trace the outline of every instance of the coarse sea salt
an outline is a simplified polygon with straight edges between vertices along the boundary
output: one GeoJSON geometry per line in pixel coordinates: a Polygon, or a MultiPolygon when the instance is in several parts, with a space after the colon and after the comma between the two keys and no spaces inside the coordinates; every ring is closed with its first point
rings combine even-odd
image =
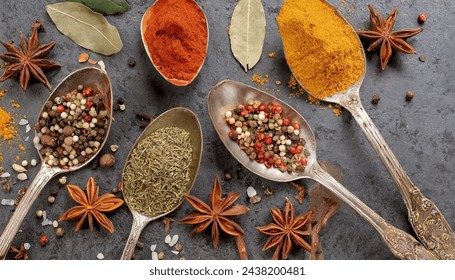
{"type": "Polygon", "coordinates": [[[156,250],[157,245],[156,244],[152,244],[150,248],[152,252],[156,250]]]}
{"type": "Polygon", "coordinates": [[[25,250],[29,250],[31,246],[29,243],[24,243],[24,248],[25,250]]]}
{"type": "Polygon", "coordinates": [[[153,251],[152,254],[152,260],[158,260],[158,256],[157,252],[153,251]]]}
{"type": "Polygon", "coordinates": [[[171,239],[172,239],[170,235],[167,235],[165,238],[165,243],[168,244],[170,243],[171,239]]]}
{"type": "Polygon", "coordinates": [[[98,259],[100,260],[104,259],[104,255],[102,253],[98,253],[97,256],[98,259]]]}
{"type": "Polygon", "coordinates": [[[18,124],[22,126],[25,125],[29,124],[28,120],[24,119],[21,119],[18,124]]]}
{"type": "Polygon", "coordinates": [[[9,206],[13,206],[14,204],[14,200],[12,199],[2,199],[1,202],[2,205],[9,206]]]}
{"type": "Polygon", "coordinates": [[[47,214],[46,211],[43,210],[42,212],[43,214],[43,221],[42,224],[41,222],[42,226],[52,225],[53,223],[53,221],[47,218],[47,214]]]}
{"type": "Polygon", "coordinates": [[[257,194],[257,191],[251,186],[250,185],[247,189],[247,193],[248,197],[252,198],[253,197],[257,194]]]}
{"type": "Polygon", "coordinates": [[[170,241],[169,243],[169,247],[170,245],[171,247],[175,245],[178,241],[179,237],[178,235],[174,235],[170,241]]]}

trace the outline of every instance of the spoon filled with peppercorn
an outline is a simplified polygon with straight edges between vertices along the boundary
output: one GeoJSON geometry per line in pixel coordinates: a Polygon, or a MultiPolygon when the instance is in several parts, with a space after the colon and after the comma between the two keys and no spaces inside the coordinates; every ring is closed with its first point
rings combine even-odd
{"type": "MultiPolygon", "coordinates": [[[[362,105],[360,100],[359,91],[365,75],[366,69],[365,53],[359,38],[350,24],[331,5],[324,1],[311,1],[311,6],[308,0],[287,0],[283,5],[277,18],[279,28],[283,44],[286,60],[297,82],[313,97],[323,101],[338,104],[347,110],[354,118],[387,169],[399,190],[408,210],[408,218],[417,236],[425,246],[431,250],[442,259],[455,259],[455,234],[441,212],[432,201],[425,197],[417,187],[412,182],[362,105]]],[[[368,31],[359,31],[359,35],[373,41],[369,49],[380,48],[382,69],[385,68],[393,50],[409,53],[416,51],[404,40],[418,33],[423,29],[409,29],[397,32],[391,32],[397,14],[395,9],[384,21],[380,14],[370,5],[370,16],[374,30],[368,31]]]]}
{"type": "Polygon", "coordinates": [[[94,159],[105,143],[112,123],[112,88],[110,80],[106,72],[94,67],[86,67],[69,74],[53,91],[40,111],[35,128],[35,137],[33,141],[38,152],[42,163],[40,169],[15,210],[0,238],[0,258],[5,258],[12,242],[23,220],[34,202],[48,181],[55,176],[62,173],[75,171],[81,169],[94,159]]]}
{"type": "Polygon", "coordinates": [[[201,126],[196,115],[187,108],[177,107],[164,112],[150,123],[138,138],[129,153],[122,174],[122,189],[125,200],[133,216],[132,228],[121,257],[124,260],[131,259],[139,237],[142,231],[147,224],[176,210],[182,203],[192,188],[197,176],[202,156],[203,142],[201,126]]]}
{"type": "Polygon", "coordinates": [[[208,96],[208,111],[214,127],[223,143],[232,155],[244,166],[252,172],[266,179],[279,182],[288,182],[303,178],[315,180],[325,186],[347,204],[375,228],[393,254],[400,259],[434,259],[438,258],[413,237],[405,232],[391,225],[350,192],[341,184],[319,166],[316,156],[316,139],[309,125],[297,111],[279,99],[257,89],[238,82],[226,80],[221,82],[212,89],[208,96]]]}

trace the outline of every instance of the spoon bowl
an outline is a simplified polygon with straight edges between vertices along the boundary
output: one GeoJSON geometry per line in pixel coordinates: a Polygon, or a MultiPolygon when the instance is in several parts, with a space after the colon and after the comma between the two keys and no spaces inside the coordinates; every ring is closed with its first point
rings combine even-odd
{"type": "Polygon", "coordinates": [[[146,41],[145,34],[147,27],[147,23],[152,16],[153,18],[153,9],[156,4],[159,0],[158,0],[148,8],[144,14],[141,21],[141,36],[144,47],[151,62],[154,67],[159,73],[162,77],[170,83],[176,86],[186,86],[192,83],[199,73],[203,66],[208,48],[209,36],[209,26],[204,12],[200,6],[195,2],[194,3],[204,16],[204,21],[205,19],[207,33],[206,44],[206,48],[204,58],[199,68],[192,78],[188,80],[177,79],[168,77],[163,74],[157,66],[152,57],[151,52],[148,45],[146,41]]]}
{"type": "MultiPolygon", "coordinates": [[[[84,167],[92,161],[100,151],[107,139],[112,122],[112,86],[109,77],[105,71],[94,67],[86,67],[75,71],[62,80],[55,88],[46,101],[52,100],[56,97],[60,96],[64,96],[68,93],[70,93],[81,84],[87,87],[91,87],[98,90],[104,94],[105,104],[109,104],[108,113],[109,121],[108,128],[105,133],[103,140],[99,148],[93,153],[91,157],[83,163],[65,169],[47,164],[39,152],[40,146],[36,145],[41,162],[41,166],[37,174],[19,203],[14,213],[0,237],[0,258],[5,258],[12,242],[23,220],[39,194],[50,179],[59,174],[78,170],[84,167]]],[[[44,112],[49,111],[44,104],[40,111],[39,116],[44,112]]],[[[39,132],[35,131],[35,137],[38,137],[39,132]]]]}
{"type": "Polygon", "coordinates": [[[314,134],[306,120],[294,109],[290,106],[277,98],[257,89],[238,82],[226,80],[221,82],[214,87],[209,94],[207,99],[209,115],[216,131],[221,140],[231,154],[244,166],[249,170],[259,176],[273,181],[282,182],[286,182],[304,178],[315,180],[325,186],[331,191],[355,210],[368,222],[377,230],[392,253],[399,258],[404,259],[436,259],[436,257],[409,234],[396,228],[389,224],[381,217],[356,197],[319,166],[316,155],[316,140],[314,134]],[[235,141],[231,140],[228,135],[230,128],[225,119],[225,112],[231,110],[240,104],[245,104],[250,100],[257,100],[266,105],[271,104],[282,106],[283,111],[281,115],[286,117],[293,122],[300,124],[300,136],[306,140],[305,148],[309,153],[307,160],[307,165],[303,173],[292,173],[282,172],[274,168],[266,168],[265,165],[250,159],[235,141]]]}
{"type": "MultiPolygon", "coordinates": [[[[178,107],[169,110],[163,113],[155,119],[149,124],[138,138],[130,151],[124,166],[123,173],[124,173],[134,148],[143,140],[158,129],[166,127],[177,127],[183,129],[189,133],[190,140],[193,147],[192,160],[189,169],[190,180],[185,189],[186,194],[190,192],[195,182],[198,173],[202,155],[203,144],[202,131],[200,124],[196,115],[190,110],[182,107],[178,107]]],[[[174,205],[172,209],[159,215],[151,216],[146,215],[132,208],[128,203],[128,194],[124,191],[125,201],[133,215],[133,225],[121,258],[123,260],[131,259],[138,239],[143,229],[148,223],[164,216],[176,210],[183,202],[185,197],[184,196],[174,205]]],[[[125,184],[123,176],[122,177],[123,189],[127,189],[129,185],[125,184]]]]}
{"type": "MultiPolygon", "coordinates": [[[[436,205],[422,194],[419,188],[415,186],[404,170],[388,145],[362,105],[360,98],[359,91],[365,76],[366,68],[366,64],[365,53],[359,38],[353,28],[345,18],[335,9],[336,12],[334,16],[340,17],[351,31],[354,39],[357,41],[363,62],[364,67],[363,72],[356,81],[343,92],[335,92],[323,98],[312,92],[298,79],[298,75],[292,67],[293,63],[287,62],[296,80],[308,94],[320,100],[337,104],[346,109],[354,118],[360,127],[375,151],[378,155],[397,186],[405,203],[408,213],[408,219],[419,239],[426,247],[431,249],[440,259],[455,259],[455,234],[450,225],[436,205]],[[436,221],[430,225],[427,221],[430,220],[436,221]]],[[[285,57],[288,58],[285,46],[285,57]]],[[[323,4],[331,6],[327,3],[323,4]]]]}

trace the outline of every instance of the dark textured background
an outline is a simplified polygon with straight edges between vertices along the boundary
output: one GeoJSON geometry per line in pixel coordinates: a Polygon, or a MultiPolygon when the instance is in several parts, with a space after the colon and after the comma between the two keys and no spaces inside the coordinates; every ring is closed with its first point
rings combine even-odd
{"type": "MultiPolygon", "coordinates": [[[[227,170],[234,174],[230,182],[221,181],[224,192],[237,191],[242,193],[239,202],[250,206],[251,212],[237,219],[246,232],[245,240],[250,259],[270,259],[274,251],[261,252],[261,248],[267,239],[254,228],[271,222],[270,207],[283,207],[285,197],[290,197],[298,213],[307,211],[309,201],[300,206],[294,198],[298,194],[289,183],[276,183],[259,178],[243,168],[228,153],[216,135],[207,114],[206,97],[211,88],[222,79],[231,79],[258,86],[250,80],[253,73],[268,74],[271,81],[262,88],[281,89],[276,95],[292,105],[301,112],[313,128],[318,142],[318,158],[342,166],[345,186],[391,223],[411,233],[404,204],[388,174],[357,125],[346,112],[337,118],[329,109],[305,103],[305,97],[289,99],[290,91],[285,85],[277,86],[273,83],[278,80],[284,84],[288,81],[290,73],[285,61],[275,19],[283,1],[263,1],[267,19],[267,29],[262,58],[252,70],[246,74],[231,53],[227,31],[236,1],[197,1],[206,13],[210,31],[209,47],[206,61],[197,79],[188,87],[174,87],[161,78],[148,60],[140,35],[140,22],[142,14],[153,1],[130,1],[130,10],[123,15],[107,16],[108,21],[119,29],[124,46],[120,53],[106,57],[90,52],[92,59],[104,61],[113,84],[114,98],[125,97],[127,110],[114,112],[115,120],[104,151],[108,151],[111,144],[119,144],[114,168],[93,170],[89,167],[67,175],[69,183],[84,187],[89,177],[94,176],[103,193],[108,192],[120,181],[125,158],[132,144],[141,132],[140,122],[135,116],[136,111],[158,114],[173,107],[184,106],[196,112],[204,129],[204,151],[201,170],[191,194],[207,201],[215,174],[222,176],[227,170]],[[247,200],[246,188],[251,185],[261,194],[264,186],[272,187],[275,194],[252,206],[247,200]],[[136,59],[136,67],[130,68],[126,62],[130,56],[136,59]],[[277,53],[273,59],[266,55],[273,51],[277,53]]],[[[408,41],[418,50],[416,55],[394,55],[385,71],[380,71],[378,53],[367,54],[367,71],[361,94],[364,106],[410,177],[426,196],[434,201],[451,224],[455,226],[454,194],[455,166],[454,130],[455,102],[453,95],[455,63],[453,48],[455,37],[455,3],[449,0],[429,1],[406,0],[371,1],[384,17],[397,5],[400,12],[394,29],[418,28],[417,15],[423,11],[429,16],[422,33],[408,41]],[[412,102],[405,102],[405,93],[411,89],[416,95],[412,102]],[[376,107],[369,102],[375,93],[383,98],[376,107]],[[424,64],[417,59],[420,55],[427,56],[424,64]]],[[[56,219],[75,203],[71,200],[65,188],[58,185],[59,176],[49,182],[32,207],[13,243],[16,247],[23,241],[32,245],[29,254],[31,259],[95,259],[98,253],[103,253],[106,259],[119,259],[132,224],[132,217],[126,205],[109,216],[115,226],[115,234],[109,234],[105,229],[73,231],[76,223],[64,221],[59,224],[68,232],[62,239],[58,239],[52,226],[41,227],[41,219],[35,218],[35,210],[46,210],[51,219],[56,219]],[[49,244],[42,248],[38,240],[41,233],[49,236],[49,244]],[[47,197],[53,191],[58,191],[54,205],[47,204],[47,197]]],[[[39,34],[41,42],[57,41],[57,45],[48,58],[61,62],[64,67],[46,74],[54,86],[69,73],[83,66],[77,62],[78,55],[85,50],[60,33],[53,24],[43,6],[54,1],[3,1],[0,11],[0,40],[19,42],[19,30],[30,36],[30,26],[35,18],[44,21],[47,32],[39,34]]],[[[394,259],[373,228],[348,207],[343,206],[329,222],[321,237],[326,259],[394,259]]],[[[218,249],[213,248],[209,232],[193,236],[189,234],[191,226],[171,223],[171,234],[178,234],[184,249],[179,256],[174,256],[164,241],[165,235],[162,221],[157,221],[147,225],[140,238],[145,245],[143,250],[136,250],[136,259],[151,259],[150,244],[157,244],[157,251],[164,251],[167,259],[177,259],[182,256],[191,259],[238,259],[234,238],[223,235],[218,249]]],[[[16,122],[25,114],[31,123],[35,122],[41,105],[50,93],[42,84],[34,83],[24,93],[16,80],[8,80],[0,88],[9,89],[7,94],[0,102],[2,107],[16,115],[16,122]],[[10,98],[22,105],[20,109],[11,108],[10,98]]],[[[331,0],[356,29],[364,29],[369,27],[368,1],[345,1],[331,0]]],[[[20,139],[27,150],[26,154],[19,152],[17,139],[13,144],[1,143],[0,150],[4,155],[3,167],[10,169],[16,155],[29,160],[38,157],[31,140],[32,132],[25,134],[25,127],[19,127],[20,139]],[[22,141],[28,135],[30,140],[22,141]]],[[[37,166],[28,172],[30,180],[14,185],[11,193],[0,192],[0,199],[16,197],[19,188],[28,186],[38,170],[37,166]]],[[[0,205],[0,231],[4,228],[15,207],[0,205]]],[[[187,202],[168,217],[178,219],[190,213],[192,209],[187,202]]],[[[294,250],[289,258],[300,259],[305,257],[303,250],[294,250]]],[[[313,181],[300,182],[311,187],[313,181]]]]}

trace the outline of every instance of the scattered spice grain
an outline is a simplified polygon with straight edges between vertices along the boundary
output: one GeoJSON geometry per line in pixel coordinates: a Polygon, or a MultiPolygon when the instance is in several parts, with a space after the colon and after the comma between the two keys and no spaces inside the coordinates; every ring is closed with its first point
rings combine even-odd
{"type": "Polygon", "coordinates": [[[419,61],[424,62],[426,61],[426,56],[422,55],[423,56],[419,56],[418,60],[419,58],[419,61]]]}
{"type": "Polygon", "coordinates": [[[136,64],[136,62],[134,58],[133,57],[129,57],[127,61],[127,62],[130,67],[134,67],[136,64]]]}
{"type": "Polygon", "coordinates": [[[56,229],[56,233],[57,237],[61,237],[60,238],[64,236],[65,234],[65,230],[62,228],[60,227],[56,229]]]}
{"type": "Polygon", "coordinates": [[[226,181],[230,181],[232,178],[232,174],[230,172],[226,172],[224,175],[224,177],[226,181]]]}
{"type": "Polygon", "coordinates": [[[414,93],[412,91],[408,91],[406,94],[406,100],[408,101],[412,101],[412,100],[414,97],[414,93]]]}
{"type": "Polygon", "coordinates": [[[114,166],[115,162],[115,157],[111,154],[107,153],[103,155],[102,155],[99,160],[100,162],[100,166],[103,167],[110,167],[114,166]]]}
{"type": "Polygon", "coordinates": [[[419,13],[417,20],[419,24],[421,24],[425,23],[427,19],[427,15],[425,13],[421,13],[420,15],[419,13]]]}
{"type": "Polygon", "coordinates": [[[371,103],[376,105],[377,104],[378,104],[381,99],[379,95],[373,95],[371,101],[371,103]]]}
{"type": "Polygon", "coordinates": [[[88,61],[89,58],[89,54],[87,53],[81,53],[79,56],[78,61],[79,63],[83,63],[88,61]]]}

